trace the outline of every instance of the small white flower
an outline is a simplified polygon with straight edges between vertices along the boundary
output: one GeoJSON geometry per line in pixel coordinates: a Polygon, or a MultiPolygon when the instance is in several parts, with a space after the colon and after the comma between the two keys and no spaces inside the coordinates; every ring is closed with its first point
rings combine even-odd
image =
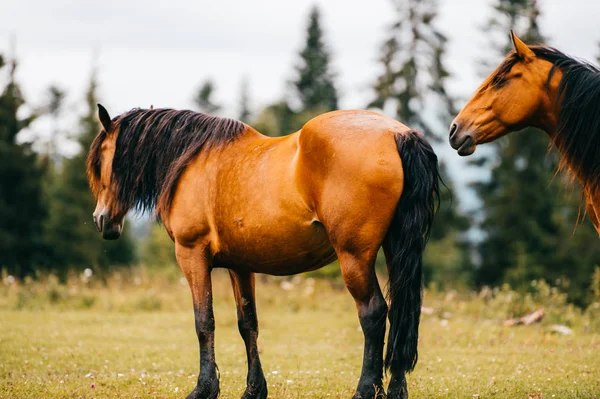
{"type": "Polygon", "coordinates": [[[92,269],[88,268],[87,267],[84,271],[84,276],[89,279],[90,278],[92,277],[93,273],[92,269]]]}

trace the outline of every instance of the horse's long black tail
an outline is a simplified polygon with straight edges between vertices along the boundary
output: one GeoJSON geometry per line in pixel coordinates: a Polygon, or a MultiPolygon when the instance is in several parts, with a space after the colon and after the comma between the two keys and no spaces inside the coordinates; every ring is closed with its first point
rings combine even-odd
{"type": "Polygon", "coordinates": [[[396,135],[396,142],[404,173],[404,187],[393,220],[386,237],[387,243],[391,257],[388,261],[390,265],[388,290],[390,327],[385,362],[386,369],[391,371],[393,375],[412,371],[416,365],[418,356],[417,352],[418,332],[422,300],[422,286],[423,282],[422,255],[426,245],[439,198],[439,178],[437,157],[429,143],[416,131],[396,135]]]}

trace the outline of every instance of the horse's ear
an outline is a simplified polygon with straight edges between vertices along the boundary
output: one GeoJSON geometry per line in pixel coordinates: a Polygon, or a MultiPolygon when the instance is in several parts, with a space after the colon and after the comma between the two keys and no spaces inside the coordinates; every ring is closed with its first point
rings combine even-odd
{"type": "Polygon", "coordinates": [[[97,105],[98,107],[98,119],[104,129],[107,133],[111,131],[112,129],[112,122],[108,112],[102,105],[98,103],[97,105]]]}
{"type": "Polygon", "coordinates": [[[518,56],[525,60],[529,60],[535,57],[535,53],[522,41],[516,36],[512,30],[511,31],[511,38],[516,52],[518,56]]]}

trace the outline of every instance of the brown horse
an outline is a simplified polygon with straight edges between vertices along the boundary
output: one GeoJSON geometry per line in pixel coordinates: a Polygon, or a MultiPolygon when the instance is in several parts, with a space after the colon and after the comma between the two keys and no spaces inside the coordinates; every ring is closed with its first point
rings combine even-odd
{"type": "Polygon", "coordinates": [[[217,266],[229,270],[237,307],[239,331],[246,345],[248,366],[247,385],[243,399],[267,398],[267,387],[257,349],[258,325],[255,304],[255,274],[288,275],[317,269],[338,258],[345,284],[355,300],[365,340],[362,372],[354,398],[385,397],[382,385],[384,362],[383,356],[386,315],[391,319],[385,365],[391,372],[388,398],[407,398],[405,373],[411,371],[416,364],[422,281],[421,258],[428,236],[438,194],[437,158],[429,144],[419,134],[393,119],[368,111],[340,111],[324,114],[308,122],[299,132],[278,138],[268,138],[242,122],[193,112],[167,109],[135,109],[111,120],[106,110],[99,104],[99,118],[102,128],[89,150],[87,169],[91,188],[97,199],[94,222],[105,239],[116,239],[120,235],[125,214],[133,207],[143,211],[154,208],[175,243],[176,257],[192,291],[200,353],[200,371],[196,387],[188,398],[216,398],[220,391],[214,352],[214,325],[211,288],[211,270],[217,266]],[[381,245],[385,252],[389,274],[389,310],[378,283],[374,268],[375,258],[381,245]]]}
{"type": "Polygon", "coordinates": [[[529,126],[540,128],[546,132],[561,154],[559,169],[567,169],[581,182],[587,205],[586,209],[596,229],[600,234],[600,69],[587,62],[572,58],[553,48],[545,46],[528,46],[511,32],[515,49],[481,85],[450,126],[450,145],[464,156],[474,153],[476,145],[490,142],[508,133],[529,126]]]}

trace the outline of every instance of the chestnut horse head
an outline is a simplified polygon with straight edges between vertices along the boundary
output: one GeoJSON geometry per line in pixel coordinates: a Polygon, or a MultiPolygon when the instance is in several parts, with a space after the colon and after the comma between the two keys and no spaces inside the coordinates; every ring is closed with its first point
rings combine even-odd
{"type": "Polygon", "coordinates": [[[546,124],[551,123],[545,113],[551,101],[548,89],[548,84],[553,64],[543,57],[536,54],[542,47],[528,47],[511,31],[511,35],[515,50],[509,53],[502,63],[487,77],[451,124],[449,137],[451,146],[458,151],[459,155],[465,156],[470,155],[475,151],[477,145],[493,141],[510,132],[522,129],[527,126],[532,126],[544,128],[546,124]]]}
{"type": "Polygon", "coordinates": [[[111,119],[107,111],[102,105],[98,104],[98,118],[102,129],[93,142],[87,157],[87,173],[89,185],[97,201],[96,207],[93,213],[94,224],[105,239],[113,240],[119,237],[123,229],[124,217],[128,209],[123,208],[117,200],[116,187],[112,182],[112,165],[115,154],[116,140],[118,133],[118,124],[111,119]]]}
{"type": "Polygon", "coordinates": [[[472,154],[478,145],[492,141],[506,134],[528,126],[538,127],[546,131],[562,156],[558,168],[565,169],[580,181],[587,204],[587,211],[600,234],[600,68],[590,63],[567,55],[553,48],[545,46],[527,46],[511,32],[515,49],[481,85],[470,100],[451,124],[449,138],[451,146],[464,156],[472,154]]]}
{"type": "Polygon", "coordinates": [[[97,201],[93,217],[94,223],[104,239],[117,239],[121,235],[125,215],[132,207],[143,212],[155,209],[158,216],[167,211],[180,176],[185,167],[203,148],[218,146],[230,141],[247,128],[242,122],[208,115],[186,110],[160,109],[134,109],[113,119],[102,105],[98,104],[98,116],[101,126],[101,130],[91,145],[87,159],[87,174],[90,187],[97,201]]]}

